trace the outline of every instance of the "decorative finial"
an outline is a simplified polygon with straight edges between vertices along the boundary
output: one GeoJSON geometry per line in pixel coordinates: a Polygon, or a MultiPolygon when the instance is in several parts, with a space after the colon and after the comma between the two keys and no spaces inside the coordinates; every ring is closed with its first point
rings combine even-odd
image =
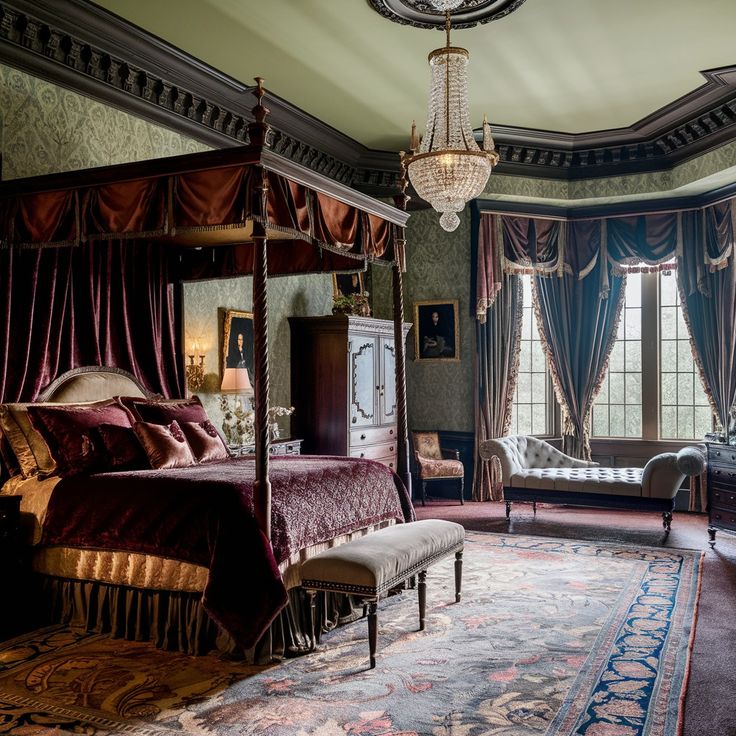
{"type": "Polygon", "coordinates": [[[266,91],[263,85],[265,80],[261,77],[255,77],[254,79],[257,85],[253,92],[256,98],[257,103],[252,110],[255,122],[248,125],[249,138],[252,145],[263,147],[269,145],[268,138],[270,127],[265,121],[267,116],[271,111],[263,105],[263,98],[266,91]]]}

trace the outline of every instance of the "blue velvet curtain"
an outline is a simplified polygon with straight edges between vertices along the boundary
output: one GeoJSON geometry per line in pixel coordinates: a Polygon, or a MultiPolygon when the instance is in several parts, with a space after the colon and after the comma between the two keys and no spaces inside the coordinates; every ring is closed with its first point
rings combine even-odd
{"type": "Polygon", "coordinates": [[[603,381],[614,342],[624,294],[625,277],[612,275],[610,263],[598,261],[590,273],[590,277],[580,279],[570,274],[534,277],[534,296],[540,332],[543,338],[556,392],[563,413],[563,451],[577,458],[590,459],[589,429],[592,406],[603,381]],[[609,291],[608,298],[602,299],[599,292],[600,269],[608,269],[609,291]]]}
{"type": "Polygon", "coordinates": [[[682,304],[697,362],[710,400],[723,428],[727,431],[729,424],[729,414],[736,401],[736,265],[734,261],[734,252],[736,209],[729,203],[704,210],[682,213],[682,233],[683,247],[678,259],[678,280],[682,304]]]}

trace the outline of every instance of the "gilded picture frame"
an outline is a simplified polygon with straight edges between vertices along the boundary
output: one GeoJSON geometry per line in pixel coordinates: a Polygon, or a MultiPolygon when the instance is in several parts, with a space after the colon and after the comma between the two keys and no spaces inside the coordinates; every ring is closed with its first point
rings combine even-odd
{"type": "Polygon", "coordinates": [[[225,368],[247,367],[252,382],[254,377],[254,346],[253,313],[251,312],[220,308],[223,315],[220,339],[220,347],[221,365],[220,376],[223,377],[225,368]]]}

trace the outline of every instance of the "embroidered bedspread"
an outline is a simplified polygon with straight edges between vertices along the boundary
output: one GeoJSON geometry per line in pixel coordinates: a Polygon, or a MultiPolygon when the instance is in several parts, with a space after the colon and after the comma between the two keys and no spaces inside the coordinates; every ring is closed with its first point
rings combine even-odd
{"type": "Polygon", "coordinates": [[[255,461],[245,456],[193,467],[165,470],[148,470],[75,476],[60,480],[51,494],[43,530],[42,543],[92,549],[110,549],[162,556],[208,567],[209,572],[203,598],[204,609],[246,649],[258,640],[288,600],[277,564],[304,547],[329,540],[343,533],[385,520],[409,521],[414,515],[405,487],[394,473],[381,464],[354,458],[302,456],[270,458],[270,478],[272,490],[272,539],[270,544],[258,529],[253,514],[252,488],[255,476],[255,461]]]}

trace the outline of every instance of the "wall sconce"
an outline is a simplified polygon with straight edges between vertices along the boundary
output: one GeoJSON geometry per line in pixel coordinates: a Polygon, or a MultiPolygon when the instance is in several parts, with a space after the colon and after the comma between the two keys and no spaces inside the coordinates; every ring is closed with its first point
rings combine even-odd
{"type": "Polygon", "coordinates": [[[188,357],[190,362],[186,367],[186,377],[188,389],[192,392],[198,391],[202,388],[204,381],[204,363],[205,357],[204,353],[195,354],[199,346],[195,342],[192,347],[192,352],[188,357]],[[194,362],[196,357],[199,362],[194,362]]]}

